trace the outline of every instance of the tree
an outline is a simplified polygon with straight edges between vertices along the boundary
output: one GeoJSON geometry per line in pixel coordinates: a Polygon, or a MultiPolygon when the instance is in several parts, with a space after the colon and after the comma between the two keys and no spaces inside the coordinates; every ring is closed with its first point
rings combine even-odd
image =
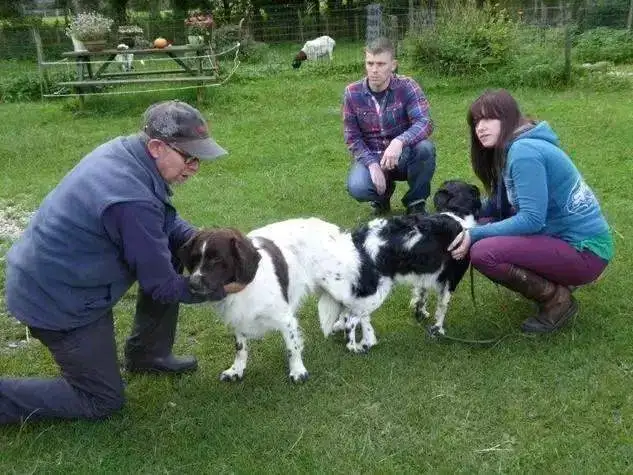
{"type": "Polygon", "coordinates": [[[208,0],[171,0],[171,5],[173,13],[173,19],[176,20],[175,24],[178,29],[175,33],[183,39],[185,35],[185,28],[184,21],[189,15],[190,10],[198,9],[205,11],[212,11],[212,3],[208,0]]]}
{"type": "Polygon", "coordinates": [[[120,25],[127,23],[127,14],[126,10],[127,8],[128,0],[109,0],[110,8],[111,8],[113,17],[115,21],[115,24],[120,25]]]}
{"type": "Polygon", "coordinates": [[[71,0],[68,2],[64,2],[71,8],[74,13],[77,13],[89,11],[99,11],[99,0],[71,0]]]}
{"type": "Polygon", "coordinates": [[[23,10],[26,8],[30,8],[34,6],[32,1],[28,0],[19,1],[11,0],[0,0],[0,18],[14,18],[22,16],[23,10]]]}

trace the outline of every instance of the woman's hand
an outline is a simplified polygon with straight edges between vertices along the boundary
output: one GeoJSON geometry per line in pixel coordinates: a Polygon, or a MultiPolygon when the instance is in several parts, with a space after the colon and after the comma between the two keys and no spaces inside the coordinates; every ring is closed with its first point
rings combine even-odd
{"type": "Polygon", "coordinates": [[[453,258],[457,260],[463,259],[468,253],[469,249],[471,245],[471,238],[468,230],[464,230],[458,235],[448,247],[447,250],[451,253],[453,258]]]}

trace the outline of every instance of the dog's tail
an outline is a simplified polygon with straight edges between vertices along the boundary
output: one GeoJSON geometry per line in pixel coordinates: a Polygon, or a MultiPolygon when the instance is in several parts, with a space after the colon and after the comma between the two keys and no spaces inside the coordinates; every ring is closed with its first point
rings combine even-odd
{"type": "Polygon", "coordinates": [[[325,337],[329,336],[333,332],[335,324],[336,324],[343,309],[343,305],[337,301],[327,292],[323,292],[320,297],[318,303],[318,309],[320,325],[325,337]]]}

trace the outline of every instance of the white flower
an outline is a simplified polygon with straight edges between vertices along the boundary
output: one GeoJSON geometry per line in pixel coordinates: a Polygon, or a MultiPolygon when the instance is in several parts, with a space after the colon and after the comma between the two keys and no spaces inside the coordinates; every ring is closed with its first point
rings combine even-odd
{"type": "Polygon", "coordinates": [[[80,13],[75,16],[66,30],[66,35],[70,37],[74,37],[78,40],[83,41],[87,41],[103,39],[107,36],[114,22],[113,20],[98,13],[92,12],[80,13]]]}
{"type": "Polygon", "coordinates": [[[140,26],[134,25],[121,25],[118,29],[118,33],[121,34],[137,35],[141,35],[145,32],[143,30],[140,26]]]}

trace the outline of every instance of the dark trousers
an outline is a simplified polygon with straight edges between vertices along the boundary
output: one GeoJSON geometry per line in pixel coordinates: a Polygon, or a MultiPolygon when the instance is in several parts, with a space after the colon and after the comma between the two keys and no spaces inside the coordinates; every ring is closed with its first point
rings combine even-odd
{"type": "Polygon", "coordinates": [[[0,379],[0,424],[17,423],[24,421],[57,418],[74,418],[97,419],[105,417],[122,407],[124,403],[124,387],[117,359],[112,312],[108,313],[91,324],[67,331],[54,331],[30,327],[32,335],[41,341],[51,352],[61,371],[61,377],[50,379],[33,378],[13,379],[0,379]]]}
{"type": "Polygon", "coordinates": [[[434,144],[428,140],[424,140],[412,147],[404,147],[396,168],[385,172],[387,189],[383,195],[378,195],[367,167],[359,162],[354,163],[347,178],[347,188],[350,195],[359,201],[371,201],[380,202],[389,201],[395,190],[395,181],[408,181],[409,188],[403,197],[402,202],[405,207],[427,199],[430,193],[430,185],[436,168],[436,154],[434,144]]]}
{"type": "MultiPolygon", "coordinates": [[[[50,350],[61,371],[61,377],[50,379],[34,378],[0,379],[0,424],[17,423],[28,420],[51,419],[101,419],[120,409],[124,403],[124,385],[117,356],[112,312],[110,311],[95,322],[85,326],[65,331],[46,330],[30,327],[31,333],[50,350]]],[[[127,358],[149,358],[169,355],[173,344],[178,315],[178,304],[161,304],[139,291],[133,328],[126,344],[125,353],[127,358]]]]}

